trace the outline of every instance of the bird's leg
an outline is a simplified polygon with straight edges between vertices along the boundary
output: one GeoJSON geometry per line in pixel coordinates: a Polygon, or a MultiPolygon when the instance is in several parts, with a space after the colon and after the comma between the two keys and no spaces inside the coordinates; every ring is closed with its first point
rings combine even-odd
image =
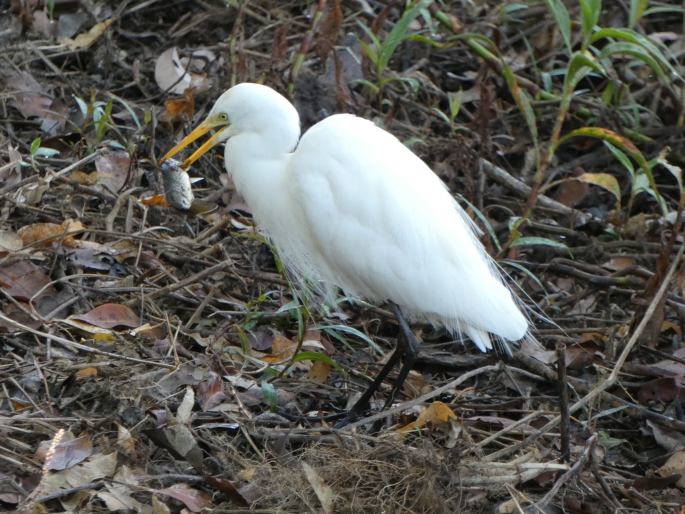
{"type": "Polygon", "coordinates": [[[381,384],[398,361],[402,359],[403,363],[397,378],[382,410],[387,409],[391,404],[395,396],[402,386],[416,359],[419,344],[400,309],[397,305],[391,302],[390,304],[394,314],[398,321],[400,329],[395,350],[375,379],[350,410],[350,414],[357,414],[365,411],[369,406],[369,402],[374,393],[379,389],[381,384]]]}
{"type": "Polygon", "coordinates": [[[370,405],[370,400],[373,395],[380,387],[382,383],[389,373],[395,366],[402,356],[403,348],[398,344],[390,357],[382,369],[362,395],[353,406],[350,410],[348,416],[362,413],[368,409],[370,405]]]}
{"type": "Polygon", "coordinates": [[[397,305],[393,303],[390,303],[394,314],[399,324],[399,330],[396,353],[401,350],[403,357],[402,361],[402,366],[391,391],[384,405],[383,410],[389,408],[395,397],[402,387],[417,358],[419,342],[410,327],[406,319],[397,305]]]}

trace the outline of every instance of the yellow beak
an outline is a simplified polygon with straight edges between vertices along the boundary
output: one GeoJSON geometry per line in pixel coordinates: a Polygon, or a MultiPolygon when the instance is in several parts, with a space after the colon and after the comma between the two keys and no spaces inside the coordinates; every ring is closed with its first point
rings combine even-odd
{"type": "Polygon", "coordinates": [[[176,145],[163,156],[160,163],[165,161],[175,155],[183,149],[213,129],[218,130],[194,152],[189,157],[185,159],[181,165],[182,169],[186,169],[214,146],[217,144],[217,140],[227,125],[223,123],[218,123],[212,120],[208,119],[201,123],[176,145]]]}

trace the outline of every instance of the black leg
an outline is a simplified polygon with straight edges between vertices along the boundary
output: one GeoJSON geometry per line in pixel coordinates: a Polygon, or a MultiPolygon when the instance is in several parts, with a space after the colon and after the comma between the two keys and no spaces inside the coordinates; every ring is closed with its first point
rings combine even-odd
{"type": "Polygon", "coordinates": [[[391,391],[384,405],[383,410],[388,409],[393,402],[396,395],[401,389],[409,373],[413,367],[418,353],[418,347],[419,343],[400,309],[396,304],[391,303],[394,314],[398,321],[400,329],[398,336],[397,347],[396,351],[402,350],[403,358],[402,366],[391,391]]]}
{"type": "Polygon", "coordinates": [[[370,405],[370,400],[373,395],[380,387],[382,383],[389,373],[395,366],[402,356],[403,348],[397,343],[395,350],[374,380],[350,410],[350,414],[354,415],[359,414],[367,410],[370,405]]]}
{"type": "Polygon", "coordinates": [[[389,373],[401,358],[403,363],[390,395],[386,401],[383,410],[387,409],[392,403],[396,394],[401,388],[409,372],[412,368],[416,359],[419,343],[410,328],[399,307],[391,301],[390,305],[398,321],[400,329],[395,350],[380,372],[376,377],[372,383],[349,411],[352,418],[368,409],[370,400],[373,395],[378,389],[389,373]]]}

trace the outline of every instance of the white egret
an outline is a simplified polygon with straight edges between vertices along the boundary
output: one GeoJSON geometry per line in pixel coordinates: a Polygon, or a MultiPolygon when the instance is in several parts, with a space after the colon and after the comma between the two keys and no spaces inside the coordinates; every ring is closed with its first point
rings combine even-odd
{"type": "MultiPolygon", "coordinates": [[[[468,336],[481,351],[491,350],[493,338],[505,344],[527,336],[530,324],[477,237],[478,229],[429,167],[394,136],[365,119],[347,114],[335,114],[314,125],[301,138],[299,115],[289,100],[267,86],[243,82],[222,93],[205,120],[164,156],[164,161],[212,130],[216,132],[182,163],[185,169],[213,146],[225,143],[225,164],[237,189],[251,209],[258,226],[266,233],[291,274],[321,286],[328,293],[339,288],[350,296],[376,302],[389,302],[399,319],[402,330],[395,353],[374,383],[377,387],[402,354],[405,362],[395,386],[395,392],[408,372],[416,353],[416,341],[402,316],[444,327],[457,337],[468,336]]],[[[372,390],[356,406],[368,402],[372,390]]]]}

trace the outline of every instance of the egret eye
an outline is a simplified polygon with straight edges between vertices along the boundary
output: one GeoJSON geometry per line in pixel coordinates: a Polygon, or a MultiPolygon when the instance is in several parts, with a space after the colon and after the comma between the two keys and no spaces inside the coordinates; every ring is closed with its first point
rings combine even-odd
{"type": "Polygon", "coordinates": [[[228,115],[224,112],[221,113],[220,112],[218,117],[220,121],[224,122],[228,122],[228,115]]]}

